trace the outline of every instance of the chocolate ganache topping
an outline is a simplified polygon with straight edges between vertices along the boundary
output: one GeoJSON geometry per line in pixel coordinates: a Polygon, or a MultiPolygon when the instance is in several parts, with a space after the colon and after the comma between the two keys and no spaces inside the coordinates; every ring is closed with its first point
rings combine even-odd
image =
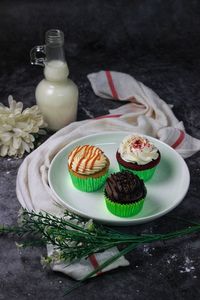
{"type": "Polygon", "coordinates": [[[123,172],[114,173],[110,175],[106,182],[105,189],[105,196],[111,200],[111,201],[116,202],[123,204],[131,203],[136,202],[146,197],[146,195],[147,191],[143,181],[136,175],[127,171],[121,171],[123,172]]]}

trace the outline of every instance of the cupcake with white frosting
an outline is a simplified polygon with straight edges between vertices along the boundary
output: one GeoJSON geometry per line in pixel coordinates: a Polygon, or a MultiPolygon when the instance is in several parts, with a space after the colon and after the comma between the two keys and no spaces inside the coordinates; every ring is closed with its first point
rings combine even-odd
{"type": "Polygon", "coordinates": [[[78,189],[82,191],[88,192],[92,192],[98,190],[105,182],[108,176],[108,170],[110,165],[109,160],[101,149],[95,146],[89,145],[80,145],[71,151],[68,156],[68,169],[74,186],[78,189]]]}
{"type": "Polygon", "coordinates": [[[124,138],[120,145],[118,150],[116,154],[116,158],[119,165],[120,171],[127,170],[137,175],[145,181],[151,179],[156,169],[156,166],[159,164],[161,156],[159,151],[157,147],[150,141],[146,137],[135,135],[129,135],[124,138]]]}

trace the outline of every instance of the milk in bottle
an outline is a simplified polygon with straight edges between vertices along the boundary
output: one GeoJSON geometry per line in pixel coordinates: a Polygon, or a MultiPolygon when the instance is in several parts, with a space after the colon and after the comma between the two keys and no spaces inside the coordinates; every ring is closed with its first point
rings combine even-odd
{"type": "Polygon", "coordinates": [[[63,33],[59,30],[49,30],[46,34],[46,46],[37,46],[32,49],[31,53],[32,63],[42,65],[44,66],[44,79],[37,85],[35,94],[36,102],[40,109],[48,126],[48,128],[55,131],[76,120],[77,113],[78,99],[78,89],[74,82],[68,78],[69,70],[65,58],[63,46],[64,44],[64,37],[63,33]],[[46,56],[45,58],[36,58],[36,52],[44,52],[46,56]]]}

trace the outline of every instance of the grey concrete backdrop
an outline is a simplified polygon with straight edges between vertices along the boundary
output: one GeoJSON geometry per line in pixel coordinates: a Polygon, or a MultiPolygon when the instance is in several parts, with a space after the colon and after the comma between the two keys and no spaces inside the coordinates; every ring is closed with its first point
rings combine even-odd
{"type": "MultiPolygon", "coordinates": [[[[66,39],[65,50],[70,70],[70,77],[77,83],[80,92],[78,116],[79,120],[108,113],[108,109],[116,107],[116,102],[103,100],[94,95],[86,77],[88,73],[107,69],[129,73],[159,94],[167,103],[174,104],[174,111],[177,117],[184,122],[187,132],[200,139],[200,103],[200,2],[196,0],[168,0],[117,0],[94,0],[24,1],[2,1],[0,3],[0,102],[6,104],[8,95],[12,94],[15,99],[23,101],[25,107],[35,104],[34,89],[43,76],[41,68],[31,66],[29,60],[29,51],[33,46],[44,43],[44,32],[51,28],[58,28],[64,31],[66,39]]],[[[142,300],[147,299],[200,300],[199,286],[200,282],[200,244],[198,235],[178,240],[141,247],[128,255],[131,265],[106,274],[91,281],[71,294],[66,299],[128,299],[142,300]]],[[[27,299],[63,299],[63,292],[66,287],[70,287],[75,281],[60,274],[44,270],[40,264],[40,256],[45,254],[45,248],[29,249],[21,252],[16,248],[14,240],[6,237],[0,237],[0,300],[27,299]]],[[[162,218],[144,225],[120,229],[130,232],[164,232],[178,228],[183,225],[171,218],[171,215],[198,221],[200,217],[199,193],[200,158],[199,153],[186,160],[191,173],[191,183],[190,188],[184,200],[173,212],[162,218]]],[[[20,207],[15,194],[15,183],[17,171],[23,159],[0,158],[0,223],[11,225],[16,223],[18,211],[20,207]]]]}

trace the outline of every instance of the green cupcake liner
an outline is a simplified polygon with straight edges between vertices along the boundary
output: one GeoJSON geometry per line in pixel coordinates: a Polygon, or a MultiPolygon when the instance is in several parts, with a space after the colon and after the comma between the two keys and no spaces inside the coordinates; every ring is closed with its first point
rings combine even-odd
{"type": "Polygon", "coordinates": [[[124,204],[118,203],[112,201],[106,197],[105,196],[105,200],[107,208],[111,213],[117,216],[122,217],[130,217],[134,216],[140,212],[142,208],[144,203],[144,199],[142,199],[137,202],[132,203],[128,204],[124,204]]]}
{"type": "Polygon", "coordinates": [[[108,176],[108,170],[105,174],[99,177],[95,178],[91,177],[85,178],[80,178],[74,175],[73,173],[69,172],[74,186],[78,189],[85,192],[93,192],[101,188],[105,182],[108,176]]]}
{"type": "Polygon", "coordinates": [[[118,163],[119,165],[120,172],[121,171],[126,171],[124,170],[131,172],[136,175],[145,182],[151,179],[153,176],[155,172],[156,168],[156,166],[152,168],[144,170],[135,170],[128,168],[127,168],[122,165],[118,163]]]}

